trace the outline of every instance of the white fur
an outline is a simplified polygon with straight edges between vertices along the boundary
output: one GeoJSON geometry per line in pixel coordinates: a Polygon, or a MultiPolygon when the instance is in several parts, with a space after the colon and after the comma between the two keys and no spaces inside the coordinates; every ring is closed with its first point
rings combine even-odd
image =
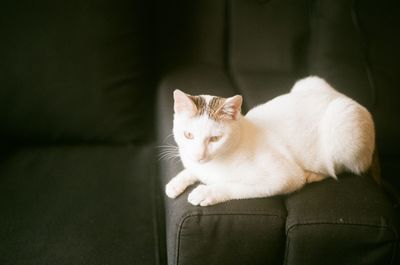
{"type": "MultiPolygon", "coordinates": [[[[367,170],[370,166],[374,149],[375,138],[373,121],[368,111],[356,102],[335,90],[320,77],[308,77],[297,82],[289,93],[278,97],[249,111],[246,116],[238,115],[238,119],[219,121],[212,120],[206,115],[195,117],[182,113],[175,113],[173,134],[179,148],[180,156],[185,169],[166,185],[166,194],[173,199],[181,194],[187,187],[198,181],[202,183],[189,194],[188,201],[194,205],[206,206],[234,199],[254,198],[285,194],[298,190],[307,183],[321,180],[329,176],[334,178],[344,170],[359,174],[367,170]],[[194,135],[193,139],[187,139],[184,135],[184,131],[189,131],[194,135]],[[210,142],[211,136],[221,136],[218,142],[210,142]]],[[[207,96],[207,101],[212,97],[207,96]]]]}

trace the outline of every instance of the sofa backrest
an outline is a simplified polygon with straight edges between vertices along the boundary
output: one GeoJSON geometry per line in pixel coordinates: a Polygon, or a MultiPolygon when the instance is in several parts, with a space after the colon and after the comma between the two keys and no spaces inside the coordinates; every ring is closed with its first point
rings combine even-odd
{"type": "Polygon", "coordinates": [[[158,22],[159,38],[158,43],[162,50],[161,54],[163,63],[167,68],[179,64],[186,64],[190,63],[205,64],[216,66],[223,67],[225,63],[224,59],[226,51],[226,5],[225,1],[217,0],[182,0],[164,1],[160,0],[156,8],[158,22]]]}
{"type": "Polygon", "coordinates": [[[151,123],[151,100],[155,85],[152,61],[153,18],[152,1],[128,0],[66,1],[37,0],[39,1],[6,1],[1,5],[0,30],[0,131],[2,141],[13,142],[84,142],[133,141],[145,139],[149,132],[149,120],[151,123]]]}
{"type": "Polygon", "coordinates": [[[400,82],[400,18],[400,2],[392,0],[378,2],[370,0],[355,1],[343,0],[318,0],[314,1],[304,0],[261,1],[229,0],[230,10],[229,25],[230,35],[229,50],[230,68],[238,86],[244,93],[251,107],[279,94],[287,92],[296,79],[309,75],[319,75],[327,80],[340,91],[355,99],[370,110],[375,119],[379,152],[384,161],[384,166],[392,167],[393,175],[395,164],[399,170],[400,148],[400,124],[399,120],[400,108],[398,101],[400,94],[399,86],[400,82]]]}
{"type": "Polygon", "coordinates": [[[366,53],[374,94],[374,106],[372,109],[378,132],[378,142],[385,154],[391,156],[395,155],[400,156],[400,106],[399,102],[400,94],[400,14],[400,2],[395,0],[387,0],[380,3],[370,0],[368,1],[359,1],[358,14],[363,33],[363,42],[366,53]]]}
{"type": "Polygon", "coordinates": [[[4,1],[0,21],[0,133],[2,141],[22,142],[128,141],[143,140],[152,130],[151,115],[158,62],[161,56],[165,65],[188,63],[212,65],[225,69],[236,89],[244,95],[247,105],[252,106],[286,92],[296,80],[309,74],[322,76],[341,91],[356,99],[372,112],[376,122],[378,144],[381,155],[400,158],[400,128],[398,117],[400,106],[397,102],[399,78],[400,44],[399,23],[399,0],[374,1],[370,0],[199,0],[145,1],[135,0],[63,1],[38,0],[34,1],[4,1]]]}

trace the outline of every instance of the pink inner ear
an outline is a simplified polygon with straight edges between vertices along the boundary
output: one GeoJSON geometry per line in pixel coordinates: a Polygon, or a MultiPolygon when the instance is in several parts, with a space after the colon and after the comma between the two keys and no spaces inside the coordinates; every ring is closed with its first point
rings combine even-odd
{"type": "Polygon", "coordinates": [[[188,95],[183,92],[179,90],[175,90],[173,96],[174,94],[174,109],[175,113],[187,113],[191,115],[194,115],[196,111],[196,107],[192,100],[190,99],[188,95]]]}
{"type": "Polygon", "coordinates": [[[222,118],[235,120],[236,119],[237,119],[241,112],[241,108],[242,102],[243,101],[242,96],[238,95],[235,96],[227,99],[224,104],[221,108],[221,113],[222,118]]]}

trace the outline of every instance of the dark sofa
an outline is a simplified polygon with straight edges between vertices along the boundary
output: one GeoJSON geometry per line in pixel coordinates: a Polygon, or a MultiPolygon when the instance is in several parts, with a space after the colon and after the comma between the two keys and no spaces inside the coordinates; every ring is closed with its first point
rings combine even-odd
{"type": "Polygon", "coordinates": [[[137,0],[59,1],[6,1],[1,3],[0,30],[0,264],[140,264],[220,265],[293,264],[400,264],[399,212],[400,160],[398,85],[400,80],[400,9],[397,1],[347,0],[203,0],[141,1],[137,0]],[[172,91],[177,88],[192,94],[243,95],[245,100],[244,113],[253,106],[287,92],[296,80],[311,74],[325,78],[342,92],[356,99],[370,110],[375,120],[381,173],[378,182],[368,174],[361,176],[342,174],[338,181],[328,180],[307,185],[304,189],[287,196],[233,201],[209,207],[195,207],[187,203],[187,192],[174,200],[165,198],[163,187],[181,168],[179,161],[158,160],[159,146],[173,144],[171,133],[173,112],[172,91]]]}

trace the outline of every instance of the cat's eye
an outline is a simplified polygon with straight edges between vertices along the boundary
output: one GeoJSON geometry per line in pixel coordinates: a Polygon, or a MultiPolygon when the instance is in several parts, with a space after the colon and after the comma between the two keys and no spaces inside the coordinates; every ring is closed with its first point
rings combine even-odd
{"type": "Polygon", "coordinates": [[[189,132],[185,131],[184,130],[184,135],[187,139],[191,139],[190,140],[194,138],[193,134],[189,132]]]}
{"type": "Polygon", "coordinates": [[[210,143],[211,142],[215,142],[219,141],[222,137],[221,135],[219,136],[213,136],[209,138],[210,143]]]}

